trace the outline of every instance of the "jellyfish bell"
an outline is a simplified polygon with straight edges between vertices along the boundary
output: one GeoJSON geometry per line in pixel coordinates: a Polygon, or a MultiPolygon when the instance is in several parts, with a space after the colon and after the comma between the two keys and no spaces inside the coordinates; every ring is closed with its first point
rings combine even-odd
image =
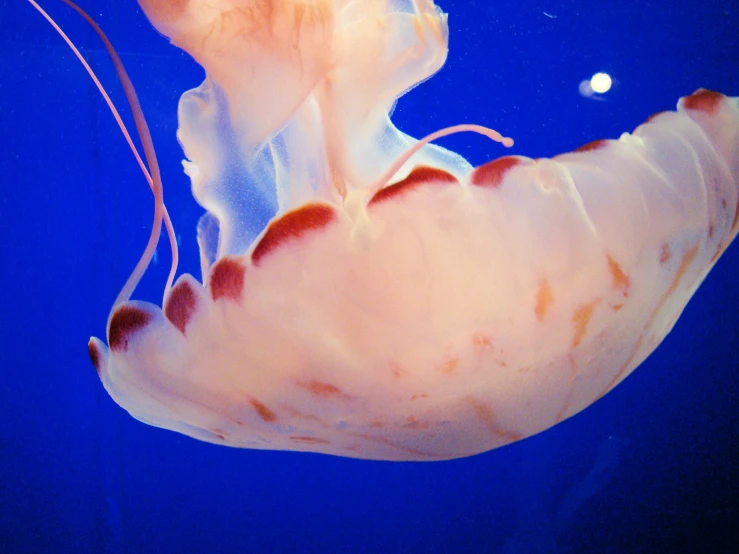
{"type": "MultiPolygon", "coordinates": [[[[439,134],[417,141],[394,128],[388,114],[398,96],[440,68],[446,56],[446,16],[429,0],[373,2],[195,0],[175,2],[140,1],[155,26],[206,67],[206,82],[181,98],[179,131],[196,200],[209,212],[199,227],[203,280],[183,274],[167,293],[162,307],[124,297],[115,304],[108,323],[107,344],[93,337],[88,350],[104,386],[116,402],[142,421],[214,443],[246,448],[314,451],[342,456],[391,460],[437,460],[472,455],[533,435],[579,412],[613,388],[644,360],[668,333],[692,294],[739,230],[739,100],[702,89],[679,101],[677,111],[660,113],[617,140],[600,140],[549,160],[507,155],[474,169],[458,155],[427,143],[439,134]],[[267,226],[255,230],[253,209],[274,208],[267,226]]],[[[510,145],[510,140],[471,125],[443,132],[474,130],[510,145]]],[[[159,218],[165,218],[161,194],[152,178],[159,218]]]]}

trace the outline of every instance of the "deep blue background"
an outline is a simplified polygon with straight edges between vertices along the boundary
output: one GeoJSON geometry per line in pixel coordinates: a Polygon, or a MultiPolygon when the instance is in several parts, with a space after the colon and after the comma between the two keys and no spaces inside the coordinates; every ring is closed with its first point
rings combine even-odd
{"type": "MultiPolygon", "coordinates": [[[[474,458],[430,464],[368,462],[309,454],[236,450],[207,444],[137,422],[108,398],[86,355],[88,336],[102,336],[110,305],[145,244],[151,217],[151,196],[115,124],[83,69],[51,28],[23,0],[0,0],[0,463],[0,552],[712,552],[739,552],[739,290],[739,244],[728,249],[660,348],[616,390],[577,416],[536,437],[474,458]]],[[[450,58],[444,70],[400,102],[394,118],[400,128],[417,136],[460,121],[491,125],[516,139],[515,152],[532,156],[552,155],[598,138],[616,137],[700,86],[739,96],[739,5],[738,1],[438,0],[450,17],[450,58]],[[603,102],[581,97],[577,90],[579,81],[602,69],[615,76],[618,85],[603,102]]],[[[201,211],[190,196],[175,135],[177,98],[202,80],[202,70],[153,31],[133,0],[81,0],[115,43],[139,91],[163,168],[167,201],[182,242],[183,270],[199,274],[194,228],[201,211]]],[[[83,50],[130,121],[110,65],[92,31],[57,0],[43,2],[83,50]]],[[[477,136],[463,135],[441,142],[479,163],[502,154],[501,148],[477,136]]],[[[163,241],[159,261],[146,276],[135,296],[155,301],[160,298],[169,258],[163,241]]]]}

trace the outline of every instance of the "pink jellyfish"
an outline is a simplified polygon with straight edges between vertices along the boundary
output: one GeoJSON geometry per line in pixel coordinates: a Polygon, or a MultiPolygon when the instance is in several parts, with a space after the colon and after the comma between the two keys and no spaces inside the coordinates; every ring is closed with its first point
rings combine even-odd
{"type": "Polygon", "coordinates": [[[179,132],[194,196],[207,211],[198,228],[202,278],[183,275],[166,292],[163,307],[129,299],[167,220],[153,154],[140,113],[136,115],[149,158],[156,208],[150,247],[114,305],[108,324],[108,345],[93,337],[89,352],[103,384],[115,401],[141,421],[214,443],[246,448],[312,451],[350,457],[391,460],[439,460],[472,455],[533,435],[579,412],[617,385],[656,348],[673,326],[688,300],[739,230],[739,99],[702,89],[679,101],[677,111],[660,113],[617,140],[600,140],[549,160],[507,156],[475,168],[457,154],[427,142],[450,132],[472,129],[510,146],[511,140],[476,126],[453,127],[418,142],[395,128],[388,115],[398,97],[442,67],[447,53],[447,16],[430,0],[139,0],[151,23],[205,67],[207,79],[179,101],[179,132]],[[275,214],[263,229],[252,215],[260,210],[275,214]]]}

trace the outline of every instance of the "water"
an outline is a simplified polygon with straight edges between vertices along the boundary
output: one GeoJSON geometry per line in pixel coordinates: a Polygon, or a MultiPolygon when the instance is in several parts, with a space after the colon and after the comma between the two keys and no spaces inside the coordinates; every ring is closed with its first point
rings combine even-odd
{"type": "MultiPolygon", "coordinates": [[[[214,446],[141,424],[115,405],[101,386],[86,354],[89,335],[102,336],[110,305],[146,243],[151,215],[151,195],[100,97],[69,50],[26,2],[3,0],[0,27],[0,224],[3,240],[0,317],[0,552],[78,552],[736,552],[739,548],[739,424],[739,292],[736,286],[739,246],[730,248],[699,290],[675,328],[656,352],[619,387],[581,414],[534,438],[473,458],[433,464],[378,463],[295,453],[243,451],[214,446]]],[[[550,156],[598,138],[614,138],[701,86],[739,95],[739,6],[734,0],[696,2],[439,1],[450,16],[450,58],[443,71],[400,101],[394,117],[399,128],[416,136],[462,121],[489,125],[516,139],[515,153],[550,156]],[[608,71],[617,85],[601,102],[580,96],[577,85],[597,71],[608,71]]],[[[202,70],[153,31],[133,1],[83,1],[117,46],[139,91],[162,165],[168,203],[182,244],[182,270],[199,274],[194,232],[200,210],[190,196],[175,135],[177,98],[202,80],[202,70]]],[[[109,63],[91,30],[59,2],[44,3],[83,50],[121,107],[124,102],[109,63]]],[[[478,164],[502,154],[502,148],[476,136],[461,135],[442,142],[478,164]]],[[[137,298],[159,300],[170,258],[163,241],[156,263],[136,293],[137,298]]]]}

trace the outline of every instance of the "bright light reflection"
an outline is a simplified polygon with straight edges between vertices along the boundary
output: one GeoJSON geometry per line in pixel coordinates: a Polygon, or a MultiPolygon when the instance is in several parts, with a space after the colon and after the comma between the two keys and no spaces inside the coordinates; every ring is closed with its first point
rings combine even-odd
{"type": "Polygon", "coordinates": [[[597,93],[602,94],[609,91],[612,85],[612,80],[610,76],[606,73],[599,72],[594,75],[593,76],[590,81],[590,85],[592,90],[597,93]]]}

